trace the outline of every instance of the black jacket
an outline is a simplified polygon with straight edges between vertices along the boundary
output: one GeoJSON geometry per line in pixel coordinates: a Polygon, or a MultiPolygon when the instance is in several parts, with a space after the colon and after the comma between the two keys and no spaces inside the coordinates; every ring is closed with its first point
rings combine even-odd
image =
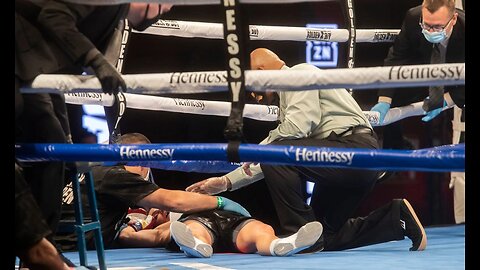
{"type": "MultiPolygon", "coordinates": [[[[403,65],[412,65],[429,64],[432,48],[432,43],[428,42],[423,35],[419,23],[421,16],[421,5],[408,10],[400,32],[384,61],[384,66],[403,65]]],[[[465,12],[457,9],[458,14],[458,18],[449,40],[446,53],[446,63],[465,63],[465,12]]],[[[392,89],[383,89],[379,90],[379,96],[393,97],[392,106],[400,106],[415,102],[422,101],[428,94],[428,89],[422,87],[422,90],[412,89],[413,90],[405,89],[398,90],[392,89]]],[[[455,104],[460,107],[463,107],[465,102],[464,85],[459,86],[446,86],[445,91],[450,93],[455,104]]]]}
{"type": "Polygon", "coordinates": [[[83,58],[88,51],[96,47],[100,52],[105,50],[112,34],[119,21],[126,18],[128,11],[129,4],[120,5],[94,6],[65,3],[61,1],[47,1],[41,7],[24,0],[15,0],[15,73],[21,80],[30,80],[41,73],[53,73],[65,68],[76,66],[79,72],[83,62],[83,58]]]}

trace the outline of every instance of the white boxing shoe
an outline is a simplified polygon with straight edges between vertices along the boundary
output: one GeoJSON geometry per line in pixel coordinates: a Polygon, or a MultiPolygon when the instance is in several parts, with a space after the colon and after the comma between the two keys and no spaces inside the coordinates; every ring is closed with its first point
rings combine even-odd
{"type": "Polygon", "coordinates": [[[173,239],[184,253],[189,257],[204,258],[208,258],[212,256],[213,252],[213,248],[208,244],[194,237],[191,230],[183,222],[173,221],[170,226],[170,232],[173,239]]]}
{"type": "Polygon", "coordinates": [[[289,256],[297,253],[312,246],[319,239],[323,232],[323,227],[320,222],[314,221],[315,222],[310,222],[301,227],[296,233],[290,236],[285,238],[281,238],[274,240],[270,249],[273,256],[289,256]]]}

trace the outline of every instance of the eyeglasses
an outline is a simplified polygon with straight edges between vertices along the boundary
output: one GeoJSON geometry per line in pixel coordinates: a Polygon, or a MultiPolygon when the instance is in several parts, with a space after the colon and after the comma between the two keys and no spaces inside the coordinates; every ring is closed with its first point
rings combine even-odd
{"type": "Polygon", "coordinates": [[[455,13],[450,19],[444,26],[438,25],[429,25],[424,23],[422,19],[423,19],[422,16],[420,17],[419,24],[421,27],[423,29],[427,31],[433,30],[435,32],[439,32],[444,30],[450,23],[455,16],[455,13]]]}

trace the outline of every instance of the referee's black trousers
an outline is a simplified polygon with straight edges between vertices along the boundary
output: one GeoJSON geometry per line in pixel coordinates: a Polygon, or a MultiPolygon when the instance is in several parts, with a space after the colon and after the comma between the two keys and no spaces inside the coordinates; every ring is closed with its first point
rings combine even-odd
{"type": "MultiPolygon", "coordinates": [[[[320,221],[324,227],[323,239],[324,243],[324,250],[341,250],[389,241],[403,239],[403,232],[400,226],[399,215],[399,202],[394,202],[377,210],[366,217],[351,219],[355,211],[375,185],[379,172],[374,170],[319,167],[307,167],[260,164],[277,213],[281,227],[277,234],[293,234],[302,226],[308,222],[316,220],[320,221]],[[305,202],[304,181],[310,181],[315,183],[310,205],[305,202]]],[[[333,132],[325,139],[303,139],[276,141],[271,145],[288,145],[345,148],[362,148],[379,149],[377,138],[375,134],[362,133],[343,136],[338,135],[333,132]]]]}

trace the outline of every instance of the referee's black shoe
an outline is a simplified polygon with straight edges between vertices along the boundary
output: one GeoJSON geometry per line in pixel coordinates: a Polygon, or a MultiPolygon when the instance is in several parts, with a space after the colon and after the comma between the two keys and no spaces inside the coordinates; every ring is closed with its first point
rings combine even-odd
{"type": "Polygon", "coordinates": [[[401,225],[404,230],[404,235],[411,239],[412,243],[412,248],[411,246],[410,251],[421,251],[425,249],[427,245],[427,236],[425,231],[411,204],[405,199],[402,199],[400,203],[400,219],[401,225]]]}

